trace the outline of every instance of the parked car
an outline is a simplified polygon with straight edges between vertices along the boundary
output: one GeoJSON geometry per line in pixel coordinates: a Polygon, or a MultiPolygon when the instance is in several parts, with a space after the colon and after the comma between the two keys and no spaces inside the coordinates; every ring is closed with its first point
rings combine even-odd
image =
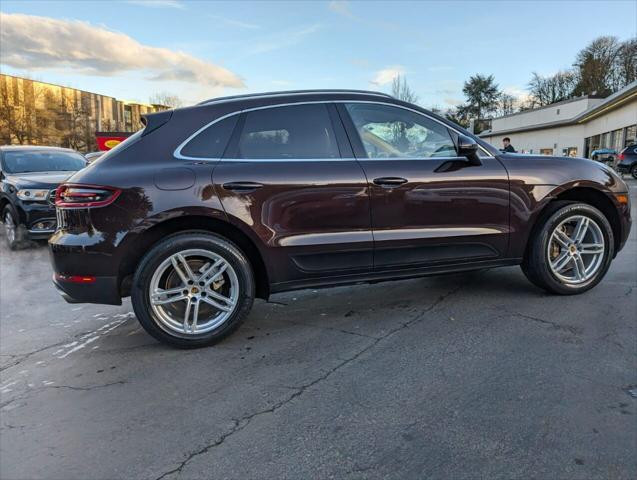
{"type": "Polygon", "coordinates": [[[0,206],[1,218],[5,228],[5,238],[9,248],[14,249],[25,240],[47,239],[56,229],[56,215],[54,203],[54,193],[58,185],[68,179],[71,175],[85,166],[86,162],[82,155],[71,149],[34,146],[0,146],[0,206]]]}
{"type": "Polygon", "coordinates": [[[102,156],[105,152],[106,151],[97,151],[93,152],[91,152],[84,154],[84,156],[89,164],[93,162],[102,156]]]}
{"type": "Polygon", "coordinates": [[[604,163],[610,166],[614,164],[617,155],[617,151],[613,149],[609,149],[603,148],[605,149],[597,149],[591,152],[591,158],[596,161],[604,163]]]}
{"type": "Polygon", "coordinates": [[[632,144],[623,149],[618,156],[617,160],[616,169],[619,172],[623,174],[631,174],[633,178],[637,179],[637,144],[632,144]]]}
{"type": "Polygon", "coordinates": [[[161,341],[184,348],[211,345],[235,330],[250,311],[254,298],[289,290],[406,278],[519,264],[532,283],[554,294],[579,294],[593,287],[604,277],[614,256],[624,247],[631,225],[628,186],[607,166],[587,159],[505,154],[445,119],[419,107],[380,93],[356,91],[298,91],[222,98],[186,108],[147,115],[145,128],[58,187],[56,202],[60,224],[49,242],[56,286],[67,301],[118,304],[129,294],[137,317],[147,331],[161,341]]]}

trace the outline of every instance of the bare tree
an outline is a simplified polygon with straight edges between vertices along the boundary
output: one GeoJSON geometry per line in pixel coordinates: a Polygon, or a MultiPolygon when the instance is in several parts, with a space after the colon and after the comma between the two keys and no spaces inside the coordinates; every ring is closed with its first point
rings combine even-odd
{"type": "Polygon", "coordinates": [[[515,107],[517,100],[514,96],[503,92],[501,92],[499,96],[497,105],[496,114],[500,116],[509,115],[515,112],[515,107]]]}
{"type": "Polygon", "coordinates": [[[418,102],[418,97],[415,92],[408,86],[406,77],[399,75],[393,79],[392,84],[392,96],[399,100],[410,103],[414,103],[414,104],[418,102]]]}
{"type": "Polygon", "coordinates": [[[553,75],[545,77],[533,72],[532,80],[529,83],[529,89],[531,97],[531,106],[535,107],[548,105],[554,103],[573,97],[575,88],[578,82],[578,78],[575,72],[567,70],[565,71],[560,71],[553,75]]]}
{"type": "Polygon", "coordinates": [[[177,108],[183,106],[183,102],[180,97],[174,94],[167,92],[159,92],[154,94],[149,97],[149,103],[155,105],[160,105],[169,107],[173,108],[177,108]]]}

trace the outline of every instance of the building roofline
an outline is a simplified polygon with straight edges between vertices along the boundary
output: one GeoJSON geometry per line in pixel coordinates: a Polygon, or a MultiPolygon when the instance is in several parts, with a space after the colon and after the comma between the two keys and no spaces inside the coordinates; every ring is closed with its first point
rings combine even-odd
{"type": "Polygon", "coordinates": [[[595,95],[585,95],[576,97],[563,100],[547,105],[542,106],[510,114],[492,118],[491,120],[496,120],[508,118],[521,115],[546,109],[553,107],[584,100],[591,99],[603,99],[603,96],[595,95]]]}
{"type": "Polygon", "coordinates": [[[207,105],[229,101],[255,99],[271,97],[276,97],[296,95],[330,94],[349,94],[375,96],[379,96],[385,98],[394,98],[390,95],[382,92],[362,90],[346,89],[313,89],[308,90],[302,90],[280,91],[267,92],[246,94],[214,98],[200,102],[195,105],[207,105]]]}
{"type": "MultiPolygon", "coordinates": [[[[479,137],[499,135],[552,128],[558,126],[566,126],[580,124],[590,120],[610,110],[617,108],[634,99],[637,100],[637,80],[632,82],[622,89],[607,97],[600,103],[591,107],[572,118],[546,123],[535,124],[503,130],[494,131],[491,129],[478,134],[479,137]]],[[[552,106],[557,105],[557,103],[550,105],[552,106]]]]}
{"type": "Polygon", "coordinates": [[[60,88],[73,90],[111,99],[115,101],[120,102],[126,104],[131,104],[144,106],[148,107],[159,106],[165,108],[171,108],[166,105],[154,104],[143,102],[120,99],[114,96],[98,93],[91,91],[85,90],[75,87],[64,85],[56,84],[40,80],[3,73],[0,74],[3,76],[9,77],[24,81],[29,81],[46,85],[60,88]]]}

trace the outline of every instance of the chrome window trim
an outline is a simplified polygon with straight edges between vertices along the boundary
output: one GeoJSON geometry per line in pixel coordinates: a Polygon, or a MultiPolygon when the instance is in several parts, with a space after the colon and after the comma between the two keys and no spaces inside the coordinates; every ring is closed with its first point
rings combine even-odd
{"type": "Polygon", "coordinates": [[[367,91],[345,90],[307,90],[309,91],[291,92],[286,92],[266,94],[258,94],[242,96],[237,96],[226,98],[208,100],[197,104],[198,106],[220,104],[236,101],[256,99],[285,97],[296,96],[305,96],[319,94],[343,94],[367,96],[376,96],[382,98],[394,98],[390,95],[379,92],[367,91]]]}
{"type": "MultiPolygon", "coordinates": [[[[414,109],[393,103],[367,100],[322,100],[318,101],[292,102],[287,103],[268,105],[239,110],[227,114],[214,120],[203,126],[193,133],[176,148],[173,154],[175,158],[186,160],[215,162],[222,161],[277,161],[281,162],[300,161],[327,161],[319,158],[297,159],[226,159],[206,157],[192,157],[181,154],[181,150],[195,137],[202,132],[213,125],[229,117],[247,112],[281,107],[310,104],[358,103],[384,105],[403,109],[417,114],[436,122],[460,135],[464,135],[460,131],[435,118],[414,109]]],[[[420,158],[398,157],[390,157],[388,158],[363,158],[358,160],[404,160],[453,159],[459,157],[432,157],[420,158]]],[[[487,156],[482,158],[495,158],[492,154],[479,144],[480,150],[487,156]]],[[[330,161],[347,160],[353,160],[356,158],[340,158],[329,159],[330,161]]]]}

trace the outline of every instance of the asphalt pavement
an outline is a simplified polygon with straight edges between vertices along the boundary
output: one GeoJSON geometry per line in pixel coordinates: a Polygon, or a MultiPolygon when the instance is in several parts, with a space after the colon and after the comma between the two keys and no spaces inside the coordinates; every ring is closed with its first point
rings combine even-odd
{"type": "MultiPolygon", "coordinates": [[[[120,307],[65,304],[50,283],[51,270],[45,245],[12,253],[0,245],[0,478],[5,479],[104,479],[125,478],[164,479],[443,478],[637,479],[637,228],[633,228],[628,244],[615,260],[604,281],[586,295],[563,297],[550,295],[532,286],[517,267],[465,274],[320,290],[307,290],[273,296],[270,302],[258,301],[241,330],[215,347],[190,351],[176,350],[157,343],[137,323],[128,300],[120,307]]],[[[630,180],[633,218],[637,218],[637,183],[630,180]]]]}

